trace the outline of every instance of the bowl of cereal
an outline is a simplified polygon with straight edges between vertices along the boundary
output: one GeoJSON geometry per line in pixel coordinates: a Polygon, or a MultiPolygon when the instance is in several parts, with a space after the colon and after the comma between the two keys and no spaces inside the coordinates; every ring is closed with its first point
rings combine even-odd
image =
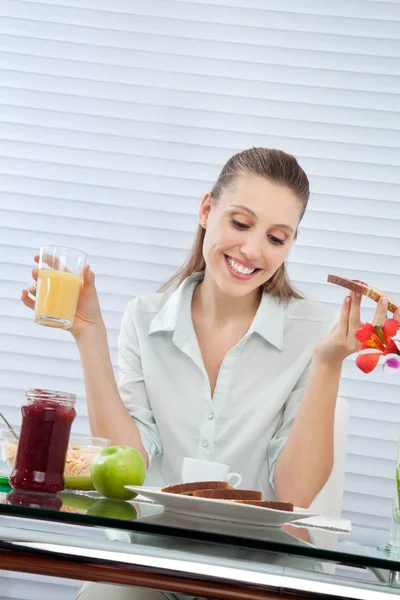
{"type": "MultiPolygon", "coordinates": [[[[95,455],[103,448],[110,446],[110,439],[94,437],[89,435],[71,434],[68,447],[64,472],[65,488],[75,490],[95,490],[92,481],[90,473],[90,465],[95,455]]],[[[5,429],[0,429],[0,440],[1,454],[4,462],[10,473],[14,468],[17,452],[18,442],[11,430],[5,429]]],[[[20,427],[13,427],[16,434],[20,436],[20,427]]]]}
{"type": "Polygon", "coordinates": [[[1,457],[6,466],[9,473],[13,470],[17,451],[18,444],[18,440],[15,436],[13,432],[19,437],[20,433],[20,427],[14,425],[12,431],[8,429],[4,428],[0,428],[0,439],[1,457]]]}

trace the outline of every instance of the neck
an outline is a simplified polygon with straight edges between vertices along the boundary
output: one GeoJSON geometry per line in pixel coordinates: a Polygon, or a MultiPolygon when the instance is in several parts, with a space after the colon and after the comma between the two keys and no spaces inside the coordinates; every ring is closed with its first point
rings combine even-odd
{"type": "Polygon", "coordinates": [[[205,317],[217,326],[223,326],[233,321],[240,321],[253,319],[256,313],[260,302],[261,296],[260,290],[257,289],[243,297],[233,297],[224,293],[207,274],[207,269],[203,281],[196,287],[193,295],[192,306],[192,311],[200,316],[205,317]]]}

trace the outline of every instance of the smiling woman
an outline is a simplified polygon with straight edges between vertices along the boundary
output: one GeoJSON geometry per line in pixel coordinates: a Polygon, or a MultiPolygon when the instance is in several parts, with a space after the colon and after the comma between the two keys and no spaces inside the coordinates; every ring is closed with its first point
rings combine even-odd
{"type": "MultiPolygon", "coordinates": [[[[78,346],[84,373],[90,423],[93,435],[111,439],[113,444],[132,446],[141,453],[148,468],[145,483],[162,487],[180,483],[183,457],[188,457],[223,463],[242,476],[241,488],[261,491],[263,500],[286,502],[307,508],[328,478],[333,464],[333,427],[336,401],[343,360],[359,348],[355,335],[360,326],[360,297],[352,293],[344,299],[337,326],[332,330],[335,321],[328,307],[306,299],[294,289],[286,273],[285,261],[308,203],[309,187],[307,176],[294,157],[278,150],[253,148],[233,156],[223,168],[213,189],[204,196],[199,209],[199,224],[192,250],[186,262],[159,293],[141,296],[129,303],[124,315],[119,341],[120,384],[115,381],[93,273],[85,267],[75,320],[70,330],[78,346]]],[[[374,322],[382,323],[386,313],[386,305],[380,301],[374,322]]],[[[34,303],[27,293],[36,294],[32,284],[22,295],[23,303],[32,308],[34,303]]],[[[81,599],[89,597],[84,589],[81,599]]]]}

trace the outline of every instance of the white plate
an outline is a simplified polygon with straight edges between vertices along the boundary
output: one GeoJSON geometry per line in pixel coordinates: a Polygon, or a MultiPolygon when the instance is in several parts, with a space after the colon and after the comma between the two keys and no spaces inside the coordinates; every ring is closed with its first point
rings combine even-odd
{"type": "Polygon", "coordinates": [[[174,494],[163,492],[158,487],[132,486],[124,486],[129,489],[163,506],[166,511],[182,515],[227,521],[252,525],[258,525],[272,527],[279,527],[286,523],[314,516],[320,513],[296,507],[293,512],[283,511],[237,503],[226,500],[219,500],[174,494]]]}

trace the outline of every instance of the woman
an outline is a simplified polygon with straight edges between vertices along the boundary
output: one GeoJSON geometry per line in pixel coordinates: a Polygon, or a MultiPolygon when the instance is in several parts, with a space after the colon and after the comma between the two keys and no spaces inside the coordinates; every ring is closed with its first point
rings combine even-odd
{"type": "MultiPolygon", "coordinates": [[[[307,508],[328,478],[333,464],[333,427],[335,406],[343,360],[359,348],[354,334],[360,326],[360,296],[345,297],[336,328],[331,310],[323,305],[304,299],[291,285],[286,274],[285,262],[308,203],[310,183],[294,157],[277,150],[254,148],[233,156],[224,167],[212,191],[204,196],[199,211],[199,226],[189,260],[163,289],[171,283],[179,284],[176,291],[138,297],[128,305],[123,320],[119,343],[120,382],[117,388],[111,364],[106,333],[96,292],[94,275],[87,266],[72,333],[78,346],[84,374],[92,435],[110,438],[113,444],[127,444],[139,449],[149,467],[147,482],[160,485],[179,481],[182,457],[191,456],[225,463],[243,476],[242,487],[263,490],[263,498],[274,498],[307,508]]],[[[34,284],[22,293],[23,302],[33,309],[34,284]]],[[[377,308],[376,321],[383,321],[387,312],[382,302],[377,308]]],[[[126,598],[142,598],[140,590],[125,590],[126,598]]],[[[92,589],[81,592],[82,600],[94,593],[92,589]]]]}

